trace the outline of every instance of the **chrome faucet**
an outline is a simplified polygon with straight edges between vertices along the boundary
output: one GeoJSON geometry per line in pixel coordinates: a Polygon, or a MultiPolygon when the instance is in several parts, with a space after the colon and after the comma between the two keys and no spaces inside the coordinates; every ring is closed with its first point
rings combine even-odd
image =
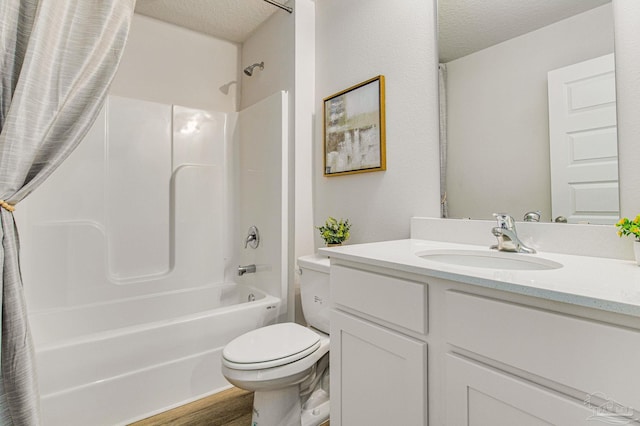
{"type": "Polygon", "coordinates": [[[238,276],[242,276],[246,273],[255,273],[256,271],[256,266],[255,264],[251,264],[251,265],[240,266],[239,264],[238,269],[238,276]]]}
{"type": "Polygon", "coordinates": [[[498,245],[493,245],[489,248],[501,251],[524,253],[536,253],[535,249],[526,246],[519,238],[516,231],[515,221],[510,215],[503,213],[495,213],[492,215],[496,218],[498,226],[492,228],[492,234],[497,237],[498,245]]]}

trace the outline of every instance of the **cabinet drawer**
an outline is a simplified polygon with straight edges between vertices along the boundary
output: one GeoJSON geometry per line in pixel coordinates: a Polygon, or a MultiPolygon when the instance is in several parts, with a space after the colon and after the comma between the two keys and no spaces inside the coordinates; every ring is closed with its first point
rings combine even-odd
{"type": "Polygon", "coordinates": [[[453,291],[448,291],[446,297],[446,340],[453,345],[570,387],[585,393],[585,397],[596,394],[626,407],[640,407],[640,396],[637,379],[640,375],[640,364],[637,359],[640,352],[640,332],[608,324],[453,291]]]}
{"type": "Polygon", "coordinates": [[[331,296],[333,303],[340,305],[407,329],[423,334],[427,333],[427,291],[426,284],[418,283],[402,279],[386,276],[339,266],[332,266],[330,275],[331,285],[331,296]]]}

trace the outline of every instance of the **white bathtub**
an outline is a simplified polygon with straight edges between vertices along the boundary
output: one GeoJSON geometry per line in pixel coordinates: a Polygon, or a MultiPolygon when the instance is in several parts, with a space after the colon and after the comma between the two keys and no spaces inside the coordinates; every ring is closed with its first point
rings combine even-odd
{"type": "Polygon", "coordinates": [[[247,331],[275,322],[280,309],[280,299],[265,294],[254,288],[235,284],[222,284],[92,305],[68,309],[34,313],[30,317],[35,344],[44,426],[103,425],[116,425],[128,423],[222,390],[230,386],[220,372],[220,354],[223,346],[233,338],[247,331]]]}

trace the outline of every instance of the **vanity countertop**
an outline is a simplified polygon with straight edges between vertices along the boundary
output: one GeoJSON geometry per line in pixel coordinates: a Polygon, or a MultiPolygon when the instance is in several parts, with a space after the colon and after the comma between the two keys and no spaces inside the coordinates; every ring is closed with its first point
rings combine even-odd
{"type": "Polygon", "coordinates": [[[446,264],[422,258],[415,254],[428,250],[480,250],[489,251],[488,247],[435,241],[412,239],[406,239],[319,249],[320,253],[336,259],[351,261],[432,277],[456,281],[468,284],[607,311],[640,317],[640,269],[634,261],[543,252],[518,256],[535,256],[563,264],[562,268],[547,270],[503,270],[446,264]]]}

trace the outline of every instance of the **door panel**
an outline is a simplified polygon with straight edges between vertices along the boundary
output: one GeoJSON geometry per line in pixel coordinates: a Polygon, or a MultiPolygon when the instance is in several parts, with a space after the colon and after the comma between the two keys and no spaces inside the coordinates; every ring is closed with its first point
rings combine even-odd
{"type": "Polygon", "coordinates": [[[619,216],[616,113],[614,56],[611,54],[548,72],[550,148],[552,199],[552,217],[565,216],[569,223],[587,223],[610,224],[615,223],[619,216]]]}

